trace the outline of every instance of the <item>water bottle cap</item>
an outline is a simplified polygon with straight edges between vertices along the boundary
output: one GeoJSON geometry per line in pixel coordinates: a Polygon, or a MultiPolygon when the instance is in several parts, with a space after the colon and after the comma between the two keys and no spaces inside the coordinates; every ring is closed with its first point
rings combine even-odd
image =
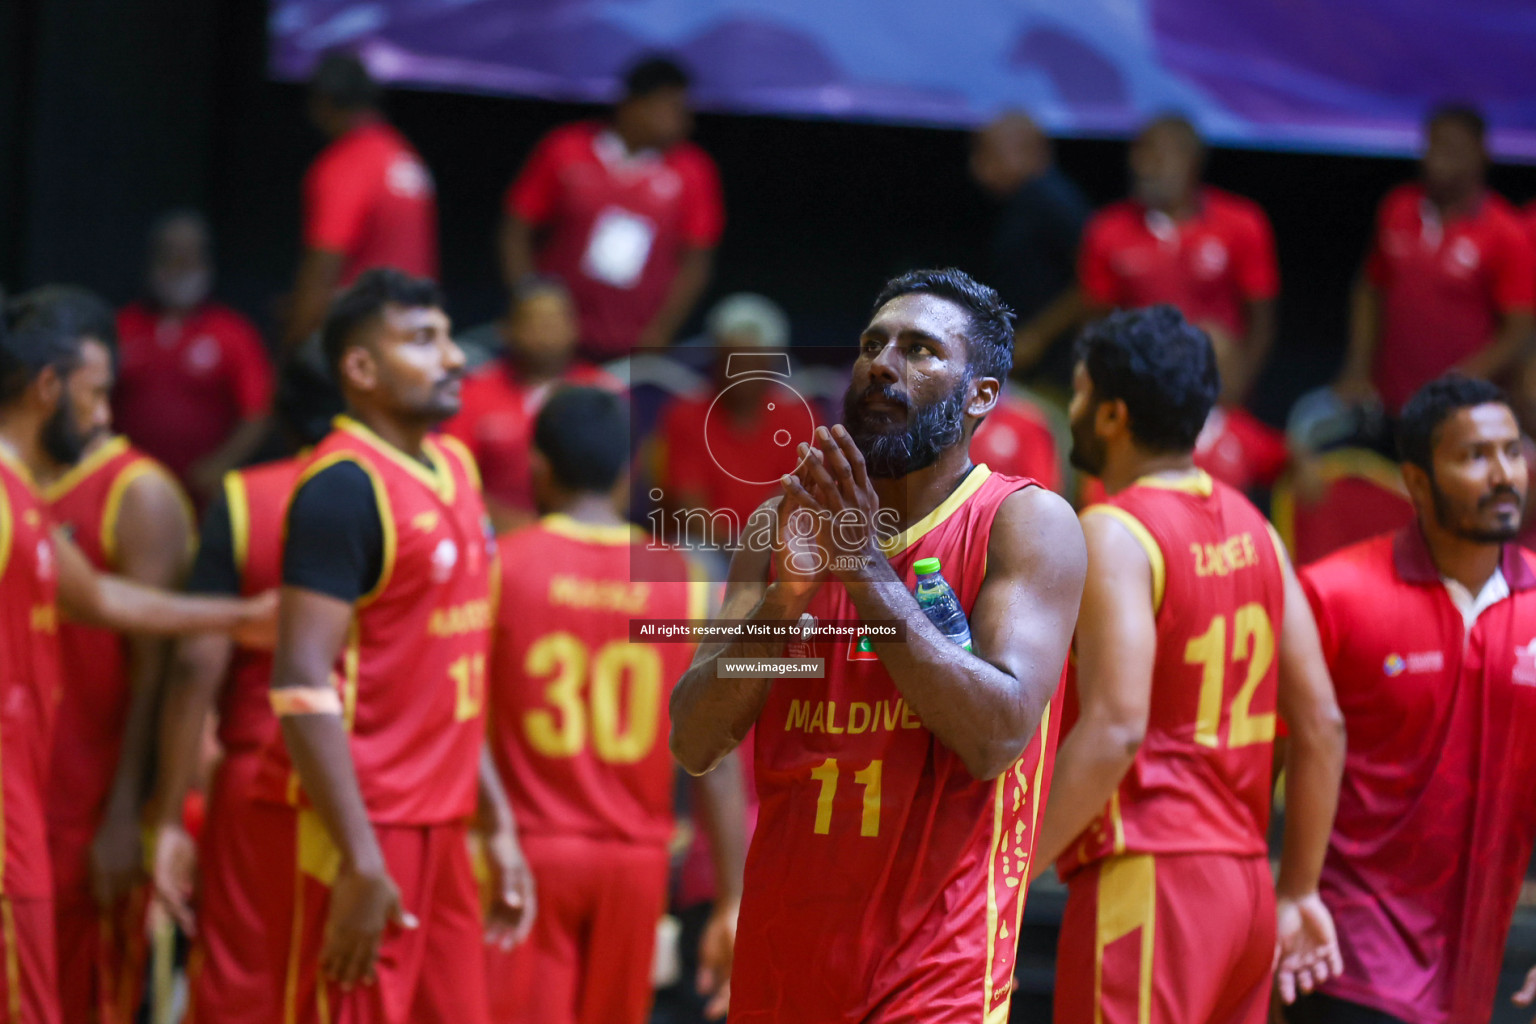
{"type": "Polygon", "coordinates": [[[914,570],[920,575],[925,575],[940,573],[940,559],[931,557],[917,560],[914,564],[914,570]]]}

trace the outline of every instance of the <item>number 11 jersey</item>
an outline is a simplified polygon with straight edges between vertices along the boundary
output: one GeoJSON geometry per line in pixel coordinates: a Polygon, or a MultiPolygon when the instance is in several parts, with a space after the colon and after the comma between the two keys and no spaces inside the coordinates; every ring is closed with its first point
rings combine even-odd
{"type": "MultiPolygon", "coordinates": [[[[825,678],[776,681],[755,726],[755,778],[761,807],[748,859],[732,981],[731,1024],[922,1021],[926,1024],[982,1024],[1005,1019],[1036,826],[1042,814],[1059,715],[1054,697],[1024,753],[996,779],[975,780],[956,753],[934,737],[908,705],[871,643],[854,638],[810,641],[802,653],[824,660],[825,678]]],[[[1007,498],[1034,482],[976,467],[941,505],[886,546],[889,562],[910,590],[915,584],[914,561],[935,556],[969,617],[985,578],[988,544],[996,512],[1007,498]]],[[[859,614],[843,585],[824,582],[808,609],[819,622],[858,620],[859,614]]]]}

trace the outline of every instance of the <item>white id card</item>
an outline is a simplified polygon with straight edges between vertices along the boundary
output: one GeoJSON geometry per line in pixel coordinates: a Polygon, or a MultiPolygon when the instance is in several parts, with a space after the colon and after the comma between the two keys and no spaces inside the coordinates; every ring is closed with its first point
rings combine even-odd
{"type": "Polygon", "coordinates": [[[589,277],[618,288],[631,289],[639,279],[646,265],[655,236],[655,228],[649,220],[620,207],[608,207],[599,214],[593,226],[581,264],[582,271],[589,277]]]}

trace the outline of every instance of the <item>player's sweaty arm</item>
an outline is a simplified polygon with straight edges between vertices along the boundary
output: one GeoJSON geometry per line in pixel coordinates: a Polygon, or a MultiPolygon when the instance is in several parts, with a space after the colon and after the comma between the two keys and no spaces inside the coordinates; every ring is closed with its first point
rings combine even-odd
{"type": "Polygon", "coordinates": [[[58,604],[63,614],[76,621],[125,633],[178,634],[214,631],[234,633],[237,639],[248,637],[258,645],[270,625],[276,598],[270,593],[250,598],[181,595],[131,581],[120,576],[97,573],[80,550],[61,531],[54,534],[59,566],[58,604]]]}
{"type": "Polygon", "coordinates": [[[955,645],[934,626],[884,556],[872,557],[866,567],[843,579],[863,621],[904,621],[905,640],[876,642],[874,647],[900,693],[926,728],[961,758],[973,778],[990,780],[1008,769],[1030,743],[1059,684],[1081,598],[1086,560],[1082,533],[1068,504],[1057,495],[1036,486],[1009,495],[998,508],[987,547],[987,572],[969,619],[974,654],[955,645]]]}
{"type": "Polygon", "coordinates": [[[280,592],[278,634],[271,685],[285,743],[305,793],[341,854],[341,866],[333,883],[320,965],[324,973],[345,985],[371,978],[384,929],[390,921],[412,928],[415,922],[402,909],[398,889],[390,877],[362,797],[339,704],[320,700],[319,695],[336,693],[330,674],[346,640],[354,612],[351,602],[300,587],[284,586],[280,592]],[[305,713],[298,710],[301,695],[316,695],[314,712],[305,713]],[[294,706],[286,711],[278,706],[291,698],[294,706]]]}
{"type": "MultiPolygon", "coordinates": [[[[140,634],[127,637],[130,696],[123,742],[103,820],[94,837],[91,854],[94,893],[100,906],[110,907],[129,892],[143,870],[140,817],[150,781],[155,714],[159,703],[168,645],[164,639],[140,634]]],[[[160,473],[142,473],[125,490],[115,526],[122,577],[147,586],[165,588],[180,585],[190,565],[192,526],[188,509],[173,483],[160,473]]]]}
{"type": "MultiPolygon", "coordinates": [[[[670,699],[671,731],[669,745],[676,759],[690,774],[701,775],[712,768],[739,744],[759,715],[769,693],[771,678],[717,677],[716,661],[720,658],[774,658],[784,656],[784,641],[759,642],[701,643],[690,667],[673,689],[670,699]]],[[[770,584],[770,553],[744,544],[733,556],[719,619],[727,621],[797,620],[808,606],[817,585],[807,581],[786,578],[782,565],[770,584]]],[[[760,506],[749,522],[746,533],[751,534],[765,516],[778,517],[780,499],[774,497],[760,506]]]]}
{"type": "Polygon", "coordinates": [[[1307,992],[1344,969],[1331,917],[1317,892],[1335,814],[1346,747],[1344,720],[1337,703],[1311,608],[1289,561],[1283,557],[1286,592],[1279,653],[1279,712],[1291,731],[1286,756],[1286,817],[1277,885],[1278,947],[1277,981],[1284,1002],[1292,1002],[1298,989],[1307,992]]]}
{"type": "Polygon", "coordinates": [[[1081,519],[1088,552],[1087,577],[1076,634],[1076,684],[1081,715],[1058,747],[1051,789],[1030,876],[1037,878],[1100,813],[1133,762],[1146,732],[1157,643],[1153,595],[1153,573],[1145,550],[1123,525],[1108,516],[1091,514],[1081,519]]]}

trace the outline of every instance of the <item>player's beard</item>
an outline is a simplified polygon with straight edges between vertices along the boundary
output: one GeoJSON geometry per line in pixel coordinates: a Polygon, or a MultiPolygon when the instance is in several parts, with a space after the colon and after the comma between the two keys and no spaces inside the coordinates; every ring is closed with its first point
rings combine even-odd
{"type": "Polygon", "coordinates": [[[1500,487],[1479,499],[1477,507],[1470,514],[1458,512],[1438,485],[1431,479],[1430,484],[1435,518],[1440,527],[1458,538],[1480,544],[1508,543],[1513,541],[1520,535],[1521,517],[1517,516],[1512,524],[1505,526],[1485,526],[1478,522],[1478,516],[1484,506],[1490,504],[1497,498],[1512,495],[1516,498],[1520,509],[1524,510],[1526,496],[1512,486],[1500,487]]]}
{"type": "Polygon", "coordinates": [[[942,453],[962,441],[964,434],[964,409],[970,378],[968,373],[947,397],[915,409],[894,389],[873,383],[855,398],[851,385],[844,398],[843,423],[865,460],[867,471],[872,478],[898,478],[933,465],[942,453]],[[871,397],[905,405],[905,424],[868,413],[864,403],[871,397]]]}
{"type": "Polygon", "coordinates": [[[1093,407],[1088,407],[1087,414],[1069,424],[1072,444],[1069,454],[1069,462],[1075,468],[1092,476],[1099,477],[1102,473],[1105,460],[1104,442],[1093,432],[1093,407]]]}
{"type": "Polygon", "coordinates": [[[68,403],[61,401],[55,412],[44,425],[41,437],[41,443],[45,453],[57,464],[71,466],[78,462],[95,435],[82,433],[77,426],[68,403]]]}

